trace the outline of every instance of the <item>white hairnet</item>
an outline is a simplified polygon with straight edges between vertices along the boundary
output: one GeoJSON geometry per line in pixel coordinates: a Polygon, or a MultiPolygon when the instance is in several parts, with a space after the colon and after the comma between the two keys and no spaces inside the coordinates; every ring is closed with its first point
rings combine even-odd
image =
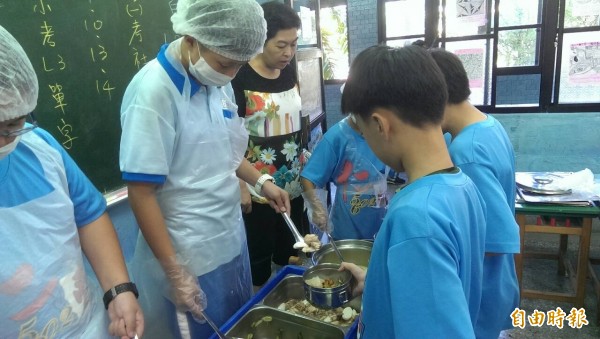
{"type": "Polygon", "coordinates": [[[261,6],[254,0],[179,0],[177,4],[177,11],[171,17],[174,32],[181,35],[188,35],[193,37],[201,44],[210,50],[222,56],[239,61],[249,61],[252,57],[261,52],[266,38],[266,24],[261,6]]]}
{"type": "Polygon", "coordinates": [[[22,47],[16,40],[7,30],[0,26],[0,122],[13,119],[24,116],[33,111],[37,104],[38,92],[38,82],[37,77],[30,61],[22,47]]]}

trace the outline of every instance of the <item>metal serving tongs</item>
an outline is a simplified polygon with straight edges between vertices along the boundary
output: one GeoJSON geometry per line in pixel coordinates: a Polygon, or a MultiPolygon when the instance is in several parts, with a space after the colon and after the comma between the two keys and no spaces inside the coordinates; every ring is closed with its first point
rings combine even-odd
{"type": "Polygon", "coordinates": [[[296,249],[301,249],[309,246],[305,243],[304,239],[297,229],[295,225],[289,216],[284,212],[281,213],[286,223],[293,235],[296,241],[294,245],[295,250],[296,249]]]}

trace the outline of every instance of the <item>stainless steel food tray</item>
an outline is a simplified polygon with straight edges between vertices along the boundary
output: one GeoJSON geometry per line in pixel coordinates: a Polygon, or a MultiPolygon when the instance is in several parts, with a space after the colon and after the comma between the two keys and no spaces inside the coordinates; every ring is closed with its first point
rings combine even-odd
{"type": "MultiPolygon", "coordinates": [[[[277,332],[270,332],[263,336],[262,332],[253,333],[246,330],[253,329],[252,324],[263,318],[268,313],[277,315],[277,319],[283,323],[289,321],[301,324],[302,329],[304,326],[315,327],[320,331],[318,336],[305,336],[311,334],[302,332],[303,338],[356,338],[358,318],[349,326],[337,326],[302,315],[282,311],[277,309],[280,304],[291,299],[305,299],[302,276],[307,267],[288,265],[281,270],[260,290],[229,319],[220,328],[222,332],[229,335],[247,338],[249,334],[253,334],[253,339],[262,338],[277,338],[278,334],[281,338],[290,338],[297,339],[298,333],[291,333],[298,328],[290,327],[291,337],[287,336],[282,337],[277,328],[277,332]],[[267,309],[271,311],[255,311],[255,309],[267,309]],[[243,317],[250,320],[242,321],[243,317]]],[[[343,306],[349,305],[356,310],[360,310],[361,298],[356,298],[343,306]]],[[[218,339],[215,333],[210,339],[218,339]]]]}
{"type": "Polygon", "coordinates": [[[243,338],[261,339],[265,338],[295,339],[299,338],[308,339],[343,339],[345,334],[340,328],[299,315],[296,315],[278,310],[274,308],[262,305],[257,305],[252,308],[237,321],[230,330],[226,332],[226,336],[233,336],[243,338]]]}
{"type": "MultiPolygon", "coordinates": [[[[305,299],[304,289],[302,276],[298,275],[287,275],[271,290],[261,302],[263,305],[275,308],[291,299],[297,299],[301,300],[305,299]]],[[[349,306],[359,312],[361,308],[362,297],[358,296],[342,306],[345,307],[349,306]]],[[[342,329],[346,333],[348,331],[352,324],[346,325],[331,325],[342,329]]],[[[320,320],[307,317],[321,323],[328,324],[320,320]]]]}

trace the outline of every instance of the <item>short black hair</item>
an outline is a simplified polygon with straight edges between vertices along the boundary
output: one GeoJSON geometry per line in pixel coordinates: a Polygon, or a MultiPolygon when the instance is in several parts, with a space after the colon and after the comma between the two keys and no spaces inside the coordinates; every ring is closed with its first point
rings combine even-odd
{"type": "Polygon", "coordinates": [[[376,108],[383,108],[391,110],[403,121],[415,127],[441,123],[447,99],[447,89],[442,73],[429,53],[424,48],[417,46],[409,46],[398,48],[380,45],[367,48],[358,54],[352,64],[342,97],[342,112],[357,114],[364,118],[369,117],[376,108]]]}
{"type": "Polygon", "coordinates": [[[410,44],[417,46],[425,48],[427,48],[427,47],[424,40],[420,39],[414,41],[410,44]]]}
{"type": "Polygon", "coordinates": [[[443,74],[448,88],[448,93],[449,95],[448,102],[452,104],[458,104],[468,99],[471,93],[468,76],[463,64],[459,57],[452,53],[439,48],[429,50],[433,58],[439,67],[443,74]]]}
{"type": "Polygon", "coordinates": [[[281,30],[296,28],[301,29],[301,19],[292,7],[277,1],[272,1],[261,4],[264,12],[264,17],[267,23],[267,41],[273,38],[281,30]]]}

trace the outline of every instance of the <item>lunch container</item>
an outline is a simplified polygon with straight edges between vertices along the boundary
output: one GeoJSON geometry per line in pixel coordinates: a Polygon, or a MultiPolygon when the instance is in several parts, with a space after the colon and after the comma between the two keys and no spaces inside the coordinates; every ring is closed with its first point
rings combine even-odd
{"type": "Polygon", "coordinates": [[[355,284],[352,274],[348,271],[338,271],[339,264],[327,264],[316,265],[306,270],[303,275],[303,282],[305,298],[315,306],[323,308],[337,308],[349,302],[352,298],[352,289],[355,284]],[[309,285],[306,281],[318,276],[321,279],[331,279],[341,284],[332,288],[320,288],[309,285]]]}

